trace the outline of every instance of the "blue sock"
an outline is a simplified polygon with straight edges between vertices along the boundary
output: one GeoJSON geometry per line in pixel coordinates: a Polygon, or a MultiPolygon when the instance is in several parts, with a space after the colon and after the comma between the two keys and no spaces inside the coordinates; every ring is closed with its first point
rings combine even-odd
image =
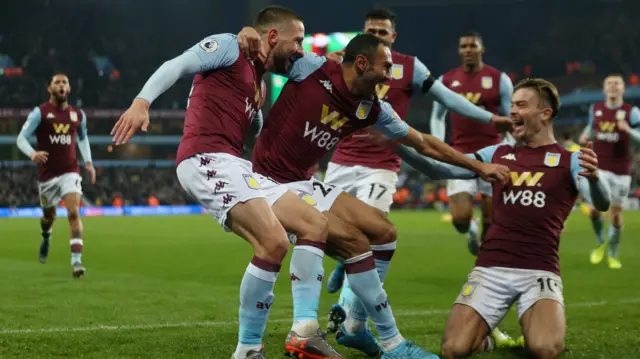
{"type": "Polygon", "coordinates": [[[319,327],[317,319],[324,272],[323,264],[324,248],[325,243],[321,243],[297,239],[291,260],[290,267],[290,275],[292,286],[292,290],[294,310],[294,318],[292,330],[302,337],[307,337],[316,334],[319,327]]]}
{"type": "Polygon", "coordinates": [[[254,256],[251,261],[246,270],[241,283],[240,290],[239,329],[239,337],[238,346],[236,350],[236,356],[243,358],[248,350],[259,350],[262,344],[262,340],[265,330],[270,310],[274,297],[273,288],[280,269],[280,265],[272,264],[260,258],[254,256]]]}
{"type": "MultiPolygon", "coordinates": [[[[339,303],[345,310],[347,315],[344,325],[347,330],[352,334],[364,328],[368,319],[365,307],[353,292],[349,284],[348,280],[345,280],[345,284],[341,293],[339,303]]],[[[371,245],[376,269],[381,283],[385,280],[390,264],[391,259],[396,249],[396,242],[380,245],[371,245]]]]}
{"type": "Polygon", "coordinates": [[[602,216],[595,217],[597,218],[591,217],[591,220],[592,224],[595,234],[596,234],[596,238],[598,245],[602,245],[604,242],[604,220],[602,216]]]}
{"type": "Polygon", "coordinates": [[[375,327],[379,335],[382,346],[385,351],[391,350],[401,344],[404,340],[397,327],[386,292],[384,290],[375,266],[374,258],[371,252],[368,252],[359,256],[349,259],[344,262],[348,281],[351,288],[363,304],[375,327]]]}
{"type": "Polygon", "coordinates": [[[619,246],[620,244],[622,227],[618,228],[611,224],[610,223],[609,230],[609,244],[608,248],[609,252],[609,256],[612,257],[617,258],[619,253],[619,246]]]}

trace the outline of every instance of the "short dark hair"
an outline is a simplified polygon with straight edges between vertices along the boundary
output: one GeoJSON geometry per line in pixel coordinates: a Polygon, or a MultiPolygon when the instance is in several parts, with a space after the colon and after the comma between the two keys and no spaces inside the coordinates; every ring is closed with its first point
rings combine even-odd
{"type": "Polygon", "coordinates": [[[395,30],[396,25],[396,14],[388,8],[374,8],[368,12],[365,16],[365,20],[375,19],[376,20],[389,20],[395,30]]]}
{"type": "Polygon", "coordinates": [[[617,77],[621,78],[624,83],[625,81],[625,77],[620,73],[610,73],[612,74],[608,74],[603,81],[609,78],[613,77],[617,77]]]}
{"type": "Polygon", "coordinates": [[[523,88],[529,88],[536,92],[538,96],[545,105],[552,109],[552,118],[554,118],[558,115],[561,104],[560,101],[560,97],[557,89],[555,85],[549,81],[539,78],[526,78],[517,83],[514,89],[514,92],[523,88]]]}
{"type": "Polygon", "coordinates": [[[57,76],[65,76],[68,80],[68,75],[66,73],[62,72],[55,72],[50,78],[48,82],[47,83],[47,87],[51,85],[53,83],[53,79],[57,76]]]}
{"type": "Polygon", "coordinates": [[[299,15],[293,11],[287,8],[279,6],[269,6],[261,10],[256,17],[254,22],[254,26],[258,32],[265,32],[269,29],[283,24],[284,22],[297,20],[298,21],[303,21],[299,15]]]}
{"type": "Polygon", "coordinates": [[[465,32],[460,35],[460,38],[467,37],[472,37],[478,39],[481,44],[483,44],[483,40],[482,37],[479,32],[470,30],[465,32]]]}
{"type": "Polygon", "coordinates": [[[370,62],[374,62],[377,50],[380,44],[387,46],[382,40],[375,36],[370,34],[359,34],[352,39],[346,46],[343,59],[343,63],[350,64],[354,63],[357,55],[365,55],[370,62]]]}

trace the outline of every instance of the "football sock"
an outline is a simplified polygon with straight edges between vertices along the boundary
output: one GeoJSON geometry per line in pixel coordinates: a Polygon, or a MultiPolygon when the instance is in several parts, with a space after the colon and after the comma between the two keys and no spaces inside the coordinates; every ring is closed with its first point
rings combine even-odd
{"type": "Polygon", "coordinates": [[[49,239],[51,234],[52,230],[53,221],[47,221],[43,218],[41,218],[40,221],[42,237],[48,239],[49,239]]]}
{"type": "Polygon", "coordinates": [[[372,252],[368,252],[361,255],[345,260],[344,264],[347,275],[347,279],[351,289],[359,298],[370,317],[379,335],[381,344],[385,351],[392,350],[405,340],[400,334],[395,321],[387,295],[382,286],[376,267],[372,252]]]}
{"type": "Polygon", "coordinates": [[[622,227],[618,228],[611,224],[610,223],[609,230],[609,246],[608,248],[609,252],[609,256],[612,257],[617,258],[619,253],[619,248],[621,237],[622,227]]]}
{"type": "Polygon", "coordinates": [[[260,350],[262,345],[262,340],[266,326],[271,306],[274,299],[273,287],[278,275],[281,266],[267,262],[267,261],[254,256],[247,268],[243,277],[240,288],[239,331],[238,345],[234,354],[236,358],[244,358],[249,350],[260,350]]]}
{"type": "Polygon", "coordinates": [[[596,238],[598,245],[602,245],[604,242],[604,220],[602,216],[598,216],[596,217],[591,217],[591,220],[594,231],[596,235],[596,238]]]}
{"type": "MultiPolygon", "coordinates": [[[[344,308],[347,315],[344,324],[345,329],[352,334],[364,328],[368,319],[365,308],[362,303],[354,293],[349,285],[348,279],[346,280],[340,297],[339,304],[344,308]]],[[[390,264],[392,258],[396,248],[397,242],[394,242],[382,245],[371,245],[372,251],[377,272],[381,283],[385,280],[390,264]]]]}
{"type": "Polygon", "coordinates": [[[319,327],[318,320],[318,312],[324,272],[323,264],[324,250],[325,242],[322,243],[298,239],[293,252],[290,265],[290,276],[291,280],[294,310],[294,319],[292,329],[295,333],[303,337],[308,337],[316,334],[319,327]]]}
{"type": "Polygon", "coordinates": [[[75,238],[70,240],[71,254],[71,263],[72,265],[76,263],[81,263],[82,252],[83,248],[83,240],[79,238],[75,238]]]}

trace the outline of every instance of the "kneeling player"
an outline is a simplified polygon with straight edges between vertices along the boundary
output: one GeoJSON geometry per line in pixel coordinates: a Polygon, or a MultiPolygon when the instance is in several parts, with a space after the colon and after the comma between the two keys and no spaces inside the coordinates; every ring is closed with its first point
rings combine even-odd
{"type": "MultiPolygon", "coordinates": [[[[580,152],[571,153],[555,142],[551,120],[558,114],[559,98],[555,85],[541,79],[526,79],[516,86],[512,101],[511,115],[515,125],[513,136],[520,142],[514,146],[497,145],[484,148],[472,155],[484,162],[508,165],[511,171],[511,178],[507,184],[493,183],[494,222],[480,248],[476,264],[451,311],[442,343],[442,358],[462,357],[493,348],[494,342],[488,335],[506,315],[511,305],[516,301],[519,318],[527,346],[537,358],[555,358],[564,350],[565,320],[558,254],[559,237],[565,221],[573,206],[579,193],[592,198],[594,206],[601,211],[607,210],[610,204],[610,193],[605,181],[600,182],[596,155],[591,149],[591,144],[580,152]]],[[[406,148],[400,148],[401,157],[433,179],[444,178],[474,178],[471,172],[425,158],[406,148]]]]}

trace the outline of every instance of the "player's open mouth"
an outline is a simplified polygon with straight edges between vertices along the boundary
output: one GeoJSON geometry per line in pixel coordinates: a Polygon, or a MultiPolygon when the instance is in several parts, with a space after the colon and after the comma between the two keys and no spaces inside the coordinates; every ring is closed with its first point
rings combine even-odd
{"type": "Polygon", "coordinates": [[[521,119],[514,120],[516,119],[513,120],[514,127],[514,131],[524,130],[524,121],[521,119]]]}

